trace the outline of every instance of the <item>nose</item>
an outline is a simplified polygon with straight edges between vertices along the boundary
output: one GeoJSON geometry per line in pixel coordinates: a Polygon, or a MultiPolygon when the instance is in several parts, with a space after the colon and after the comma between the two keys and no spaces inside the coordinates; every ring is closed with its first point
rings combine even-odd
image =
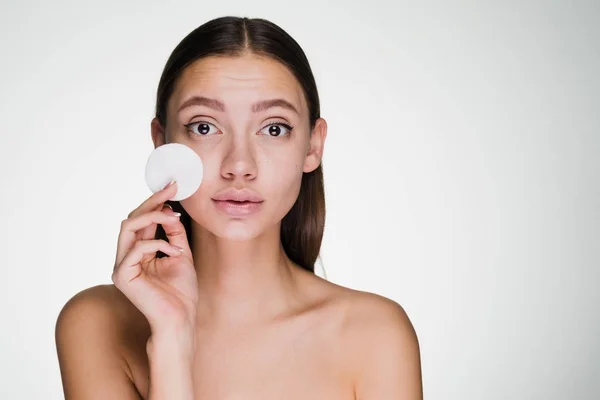
{"type": "Polygon", "coordinates": [[[248,137],[233,137],[236,135],[231,135],[227,144],[226,153],[221,165],[221,174],[225,179],[232,180],[240,179],[249,180],[256,178],[257,170],[257,165],[253,153],[250,141],[248,137]]]}

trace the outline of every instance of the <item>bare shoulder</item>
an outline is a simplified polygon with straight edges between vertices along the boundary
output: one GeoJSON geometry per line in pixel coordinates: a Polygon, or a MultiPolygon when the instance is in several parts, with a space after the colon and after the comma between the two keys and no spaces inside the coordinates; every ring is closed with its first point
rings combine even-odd
{"type": "Polygon", "coordinates": [[[422,399],[421,365],[419,344],[415,329],[404,308],[395,301],[377,294],[342,287],[335,285],[337,301],[342,316],[340,328],[340,344],[345,350],[344,362],[350,367],[355,395],[357,400],[382,399],[403,399],[418,400],[422,399]]]}
{"type": "MultiPolygon", "coordinates": [[[[118,395],[123,396],[129,393],[130,398],[138,398],[128,360],[128,354],[136,351],[138,339],[143,338],[148,330],[144,317],[114,285],[99,285],[81,291],[69,299],[61,310],[56,320],[55,337],[61,375],[66,398],[75,398],[84,397],[89,393],[102,394],[106,396],[118,395]]],[[[142,350],[145,346],[145,340],[143,340],[142,350]]]]}
{"type": "Polygon", "coordinates": [[[314,292],[320,294],[315,297],[324,299],[330,313],[335,314],[340,317],[339,321],[343,326],[344,331],[356,338],[363,338],[368,339],[374,336],[401,336],[408,340],[416,339],[415,331],[407,314],[401,305],[390,299],[374,293],[352,289],[334,283],[314,275],[310,278],[314,292]]]}
{"type": "Polygon", "coordinates": [[[147,324],[145,318],[115,286],[111,285],[99,285],[82,290],[68,300],[59,313],[56,324],[56,333],[77,329],[87,329],[91,328],[98,329],[114,338],[120,334],[131,333],[137,330],[143,331],[147,324]]]}
{"type": "Polygon", "coordinates": [[[371,338],[374,336],[390,339],[398,339],[398,335],[406,339],[412,338],[416,339],[416,334],[412,324],[404,308],[398,303],[386,297],[373,293],[349,289],[347,289],[345,300],[345,305],[347,309],[345,323],[348,330],[355,333],[359,337],[371,338]]]}

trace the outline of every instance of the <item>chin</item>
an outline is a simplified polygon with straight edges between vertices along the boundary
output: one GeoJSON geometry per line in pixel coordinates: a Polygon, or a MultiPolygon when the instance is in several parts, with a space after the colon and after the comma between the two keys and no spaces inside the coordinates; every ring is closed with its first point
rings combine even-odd
{"type": "Polygon", "coordinates": [[[229,219],[211,218],[198,221],[201,226],[219,239],[228,241],[241,242],[254,240],[262,236],[269,236],[273,235],[278,238],[280,237],[280,225],[277,218],[258,218],[254,220],[248,219],[229,219]]]}
{"type": "Polygon", "coordinates": [[[205,212],[199,212],[197,216],[190,213],[190,217],[205,230],[216,237],[223,240],[238,241],[247,241],[252,240],[265,233],[266,229],[271,229],[270,224],[266,224],[263,218],[254,219],[244,218],[237,219],[227,218],[205,212]]]}
{"type": "Polygon", "coordinates": [[[230,223],[225,227],[221,227],[212,233],[219,238],[224,240],[237,241],[248,241],[254,239],[259,236],[263,232],[253,229],[247,225],[239,223],[235,223],[235,221],[230,223]]]}

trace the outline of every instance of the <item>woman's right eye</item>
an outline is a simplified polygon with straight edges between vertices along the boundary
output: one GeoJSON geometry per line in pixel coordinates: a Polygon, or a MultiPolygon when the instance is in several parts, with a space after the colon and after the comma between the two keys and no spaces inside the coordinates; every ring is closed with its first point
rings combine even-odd
{"type": "Polygon", "coordinates": [[[188,128],[188,130],[197,135],[204,136],[214,133],[219,132],[218,131],[214,125],[206,122],[194,122],[192,123],[184,125],[188,128]],[[211,127],[215,129],[211,133],[211,127]]]}

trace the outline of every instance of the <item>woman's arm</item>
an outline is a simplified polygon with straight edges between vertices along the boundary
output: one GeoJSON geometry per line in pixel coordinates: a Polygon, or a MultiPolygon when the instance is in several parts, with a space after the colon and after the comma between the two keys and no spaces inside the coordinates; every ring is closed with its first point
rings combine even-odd
{"type": "Polygon", "coordinates": [[[58,317],[55,329],[55,337],[65,399],[88,400],[103,399],[140,400],[141,398],[134,384],[122,352],[121,325],[115,315],[115,309],[103,291],[98,288],[90,288],[79,293],[66,303],[58,317]]]}
{"type": "MultiPolygon", "coordinates": [[[[113,291],[104,286],[98,286],[80,292],[67,302],[59,314],[56,325],[56,343],[65,399],[89,400],[102,399],[137,400],[142,399],[134,383],[129,366],[123,355],[127,340],[123,319],[131,317],[115,299],[113,291]]],[[[146,346],[150,366],[149,400],[184,400],[193,399],[192,369],[194,342],[194,335],[192,329],[169,329],[169,331],[151,334],[146,346]]]]}
{"type": "Polygon", "coordinates": [[[360,360],[358,374],[355,385],[356,400],[422,400],[423,396],[419,343],[413,326],[403,308],[398,304],[388,299],[378,297],[377,301],[369,303],[370,313],[360,318],[362,327],[358,348],[360,360]]]}

